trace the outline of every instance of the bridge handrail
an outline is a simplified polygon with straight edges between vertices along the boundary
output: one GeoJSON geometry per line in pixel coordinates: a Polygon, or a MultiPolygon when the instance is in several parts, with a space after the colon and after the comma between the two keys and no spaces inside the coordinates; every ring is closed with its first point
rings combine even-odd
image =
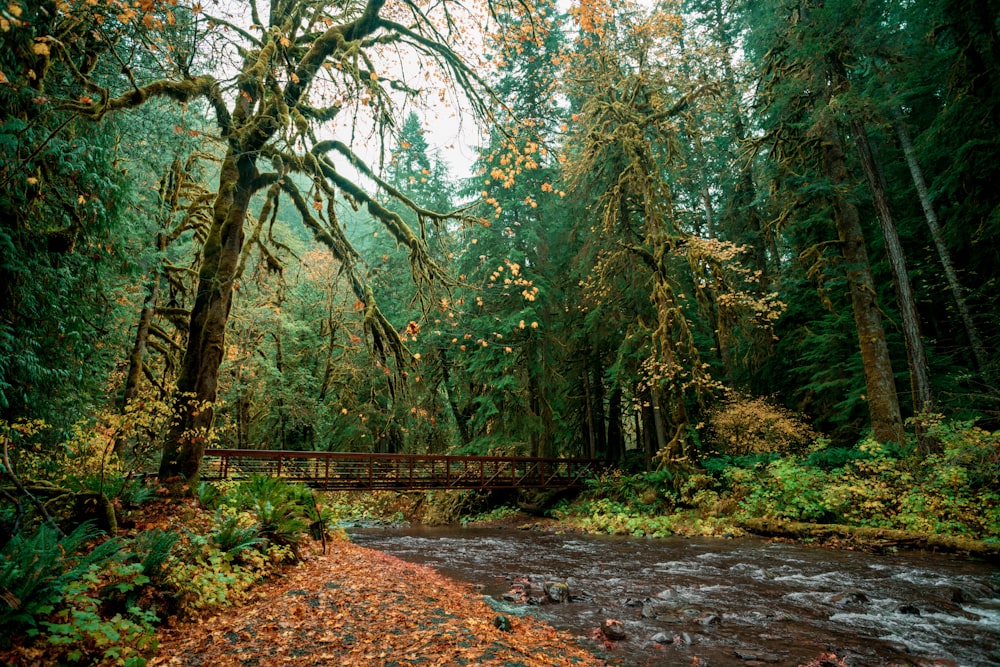
{"type": "Polygon", "coordinates": [[[439,454],[416,454],[361,452],[342,452],[295,450],[272,450],[218,448],[205,450],[204,455],[208,457],[231,457],[236,456],[252,458],[321,458],[364,459],[371,458],[389,460],[425,459],[479,462],[522,462],[537,463],[541,462],[564,463],[575,463],[601,465],[605,463],[602,459],[549,457],[508,456],[492,455],[486,456],[439,454]]]}
{"type": "Polygon", "coordinates": [[[436,454],[394,454],[367,452],[334,452],[291,450],[258,450],[221,448],[206,450],[204,456],[211,462],[203,472],[203,479],[228,479],[232,475],[240,477],[255,473],[270,474],[327,488],[412,489],[443,488],[514,488],[521,487],[544,488],[552,486],[577,486],[605,465],[599,459],[511,456],[483,456],[436,454]]]}

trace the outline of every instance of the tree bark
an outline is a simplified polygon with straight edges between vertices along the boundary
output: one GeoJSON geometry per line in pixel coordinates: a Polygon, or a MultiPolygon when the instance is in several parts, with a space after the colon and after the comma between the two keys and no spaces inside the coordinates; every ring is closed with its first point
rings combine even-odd
{"type": "MultiPolygon", "coordinates": [[[[874,437],[881,442],[903,442],[905,437],[894,378],[883,326],[857,208],[842,193],[834,192],[833,199],[834,216],[847,276],[865,376],[869,413],[874,437]]],[[[848,170],[840,136],[832,118],[825,118],[818,127],[822,143],[823,168],[833,187],[839,189],[845,187],[848,181],[848,170]]]]}
{"type": "Polygon", "coordinates": [[[450,362],[447,357],[446,349],[443,347],[438,349],[438,353],[443,384],[448,404],[455,420],[462,446],[467,445],[471,440],[467,419],[463,413],[458,407],[451,384],[451,380],[449,368],[450,362]]]}
{"type": "Polygon", "coordinates": [[[911,140],[903,122],[901,114],[897,109],[895,128],[919,199],[951,293],[967,336],[977,369],[982,375],[988,367],[988,357],[985,348],[966,301],[964,289],[959,279],[951,258],[951,254],[945,242],[936,211],[930,198],[928,188],[911,140]]]}
{"type": "Polygon", "coordinates": [[[605,400],[604,371],[601,361],[601,356],[597,350],[593,350],[590,355],[590,371],[592,375],[591,383],[592,431],[594,435],[598,456],[607,456],[608,450],[606,439],[606,416],[604,404],[605,400]]]}
{"type": "MultiPolygon", "coordinates": [[[[598,458],[598,454],[596,446],[596,437],[594,431],[594,422],[592,408],[592,401],[589,374],[589,369],[585,368],[582,374],[582,378],[584,393],[584,416],[589,458],[594,459],[598,458]]],[[[607,460],[611,460],[609,456],[607,460]]]]}
{"type": "Polygon", "coordinates": [[[622,424],[622,388],[616,384],[612,390],[609,399],[607,433],[607,441],[608,460],[621,460],[624,455],[625,448],[622,424]]]}
{"type": "Polygon", "coordinates": [[[664,455],[670,456],[671,452],[665,452],[669,442],[666,420],[663,415],[662,400],[660,389],[654,386],[650,388],[650,397],[653,419],[655,438],[651,438],[651,442],[655,443],[656,451],[647,451],[646,463],[648,468],[654,458],[658,457],[668,460],[664,455]]]}
{"type": "Polygon", "coordinates": [[[188,341],[177,384],[177,400],[175,421],[168,433],[159,472],[160,478],[166,480],[180,477],[190,485],[197,481],[214,414],[219,372],[224,353],[225,332],[232,301],[233,288],[244,239],[244,225],[253,191],[252,185],[257,174],[255,153],[249,152],[238,153],[231,148],[222,165],[211,230],[203,248],[203,261],[199,276],[198,290],[191,316],[188,341]]]}
{"type": "MultiPolygon", "coordinates": [[[[902,247],[890,208],[884,176],[875,158],[863,123],[855,118],[851,124],[855,142],[871,192],[876,213],[885,242],[901,316],[903,333],[907,351],[915,415],[920,415],[933,410],[933,399],[925,350],[920,329],[920,323],[902,247]]],[[[927,448],[931,445],[927,439],[918,437],[922,447],[927,448]]]]}

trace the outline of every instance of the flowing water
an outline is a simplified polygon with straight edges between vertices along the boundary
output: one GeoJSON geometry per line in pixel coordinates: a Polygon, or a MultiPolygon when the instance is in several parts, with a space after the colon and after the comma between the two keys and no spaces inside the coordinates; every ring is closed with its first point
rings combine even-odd
{"type": "Polygon", "coordinates": [[[779,667],[803,664],[830,650],[855,667],[885,665],[1000,666],[1000,570],[992,565],[935,554],[905,553],[884,556],[741,539],[735,540],[667,538],[658,540],[467,528],[352,529],[353,541],[436,569],[481,591],[496,609],[508,613],[530,613],[582,638],[596,653],[620,665],[691,665],[695,656],[702,667],[773,665],[779,667]],[[608,650],[591,635],[609,618],[622,620],[628,637],[608,650]],[[544,597],[544,583],[565,581],[570,587],[571,600],[564,604],[534,604],[544,597]],[[529,598],[528,605],[504,600],[513,594],[529,598]]]}

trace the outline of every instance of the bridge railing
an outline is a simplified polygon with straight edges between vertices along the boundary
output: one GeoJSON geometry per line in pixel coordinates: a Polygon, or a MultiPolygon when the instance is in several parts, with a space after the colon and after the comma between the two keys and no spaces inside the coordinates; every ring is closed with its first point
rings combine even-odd
{"type": "Polygon", "coordinates": [[[454,488],[461,489],[540,488],[581,486],[587,478],[597,475],[604,462],[590,459],[395,454],[266,450],[210,449],[204,454],[202,478],[208,480],[241,479],[260,474],[280,477],[319,488],[333,490],[390,490],[454,488]]]}

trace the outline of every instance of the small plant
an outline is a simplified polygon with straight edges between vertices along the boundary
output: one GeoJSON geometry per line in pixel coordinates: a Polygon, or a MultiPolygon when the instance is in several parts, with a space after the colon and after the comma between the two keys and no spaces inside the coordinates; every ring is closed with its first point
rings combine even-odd
{"type": "Polygon", "coordinates": [[[11,629],[24,627],[35,628],[40,618],[50,613],[63,598],[66,590],[94,568],[102,566],[119,557],[122,543],[115,539],[105,541],[86,554],[81,553],[85,544],[100,534],[90,522],[79,526],[68,535],[62,535],[56,527],[44,523],[26,537],[20,533],[10,540],[0,553],[0,626],[11,629]]]}
{"type": "Polygon", "coordinates": [[[260,528],[260,535],[275,544],[290,546],[295,560],[299,560],[298,545],[303,533],[309,525],[304,516],[304,508],[289,499],[276,505],[269,500],[265,500],[256,504],[254,509],[260,528]]]}
{"type": "Polygon", "coordinates": [[[220,510],[216,514],[216,529],[210,536],[211,542],[223,553],[238,557],[242,552],[256,547],[267,542],[260,535],[260,527],[252,519],[248,522],[249,515],[242,513],[227,513],[220,510]]]}
{"type": "Polygon", "coordinates": [[[174,557],[173,551],[180,538],[180,534],[173,531],[165,531],[157,528],[139,534],[134,538],[133,551],[138,559],[143,573],[153,584],[158,584],[164,581],[166,573],[174,557]]]}
{"type": "Polygon", "coordinates": [[[465,525],[471,523],[475,523],[506,520],[518,515],[521,511],[516,507],[512,507],[508,505],[502,505],[486,512],[460,518],[460,524],[465,525]]]}

